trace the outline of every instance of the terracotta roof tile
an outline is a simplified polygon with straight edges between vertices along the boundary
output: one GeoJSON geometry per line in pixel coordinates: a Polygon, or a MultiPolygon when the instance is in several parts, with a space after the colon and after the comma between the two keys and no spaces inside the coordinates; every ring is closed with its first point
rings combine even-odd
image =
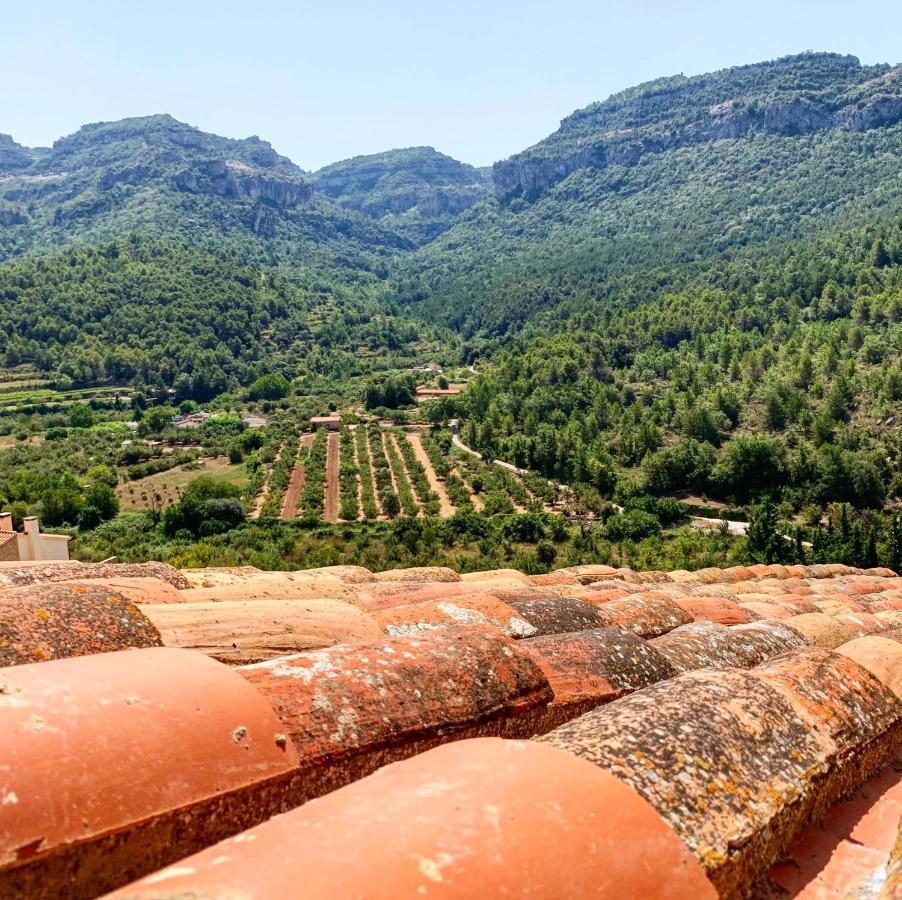
{"type": "Polygon", "coordinates": [[[627,631],[610,627],[572,633],[549,635],[524,640],[518,645],[533,657],[547,678],[555,696],[539,731],[546,731],[597,706],[677,674],[677,670],[647,642],[627,631]]]}
{"type": "Polygon", "coordinates": [[[819,783],[816,775],[833,755],[834,743],[812,729],[780,692],[748,671],[707,671],[685,675],[651,686],[565,724],[539,740],[571,752],[615,774],[645,797],[676,830],[700,861],[717,889],[724,894],[743,894],[778,855],[807,816],[819,783]]]}
{"type": "Polygon", "coordinates": [[[782,620],[789,619],[793,614],[790,610],[778,604],[771,602],[749,601],[743,601],[738,605],[744,610],[749,613],[751,617],[759,619],[782,620]]]}
{"type": "Polygon", "coordinates": [[[434,582],[457,582],[461,580],[461,576],[450,568],[438,566],[432,567],[417,567],[389,570],[384,572],[374,573],[373,577],[376,582],[389,581],[408,581],[417,583],[434,582]]]}
{"type": "Polygon", "coordinates": [[[557,571],[545,574],[529,575],[529,582],[538,586],[569,586],[580,585],[581,583],[575,575],[560,571],[557,571]]]}
{"type": "Polygon", "coordinates": [[[888,626],[874,615],[870,613],[862,612],[844,612],[833,615],[837,621],[851,630],[857,636],[863,636],[878,633],[886,630],[888,626]]]}
{"type": "Polygon", "coordinates": [[[464,625],[484,625],[496,627],[506,635],[517,638],[528,637],[537,633],[537,629],[520,616],[514,608],[490,595],[475,593],[405,606],[399,606],[371,613],[371,617],[379,629],[392,636],[412,635],[445,627],[464,625]]]}
{"type": "Polygon", "coordinates": [[[75,582],[61,582],[74,587],[83,584],[104,586],[115,590],[136,604],[146,603],[157,604],[181,603],[185,602],[185,594],[167,581],[154,577],[105,577],[107,578],[86,579],[75,582]]]}
{"type": "Polygon", "coordinates": [[[674,602],[695,621],[709,621],[724,625],[730,625],[741,624],[756,620],[759,616],[752,610],[741,607],[733,600],[725,598],[704,596],[700,597],[677,598],[674,602]]]}
{"type": "Polygon", "coordinates": [[[889,637],[881,635],[872,635],[853,640],[838,647],[836,652],[853,660],[873,674],[898,696],[902,700],[902,643],[889,637]]]}
{"type": "Polygon", "coordinates": [[[601,627],[612,623],[602,612],[602,608],[586,601],[575,598],[557,598],[509,602],[509,604],[524,620],[536,629],[535,635],[555,634],[601,627]]]}
{"type": "Polygon", "coordinates": [[[597,895],[602,885],[607,897],[707,900],[716,894],[681,841],[646,802],[615,778],[570,755],[542,745],[482,739],[449,745],[386,768],[366,779],[253,829],[242,841],[230,840],[122,891],[117,897],[158,898],[249,896],[284,898],[297,896],[300,884],[305,898],[367,897],[376,900],[421,896],[441,898],[482,897],[587,897],[597,895]]]}
{"type": "Polygon", "coordinates": [[[264,699],[233,671],[199,654],[161,648],[68,659],[0,670],[0,700],[4,729],[0,782],[3,804],[0,819],[0,894],[4,896],[94,896],[258,822],[282,808],[280,796],[251,788],[292,770],[295,750],[278,736],[282,727],[264,699]]]}
{"type": "Polygon", "coordinates": [[[691,616],[673,601],[662,597],[646,594],[632,596],[608,602],[599,608],[603,624],[619,626],[645,638],[655,637],[693,620],[691,616]]]}
{"type": "Polygon", "coordinates": [[[183,591],[187,602],[214,602],[240,600],[288,600],[331,599],[357,603],[357,586],[347,584],[334,576],[326,575],[309,576],[301,572],[263,572],[236,579],[230,576],[221,579],[213,577],[206,579],[205,586],[183,591]]]}
{"type": "Polygon", "coordinates": [[[770,660],[752,670],[751,674],[782,693],[814,732],[827,738],[833,745],[831,757],[821,762],[825,770],[814,803],[813,814],[816,819],[826,811],[827,806],[892,759],[902,742],[902,709],[895,694],[877,677],[849,657],[819,648],[807,648],[770,660]]]}
{"type": "Polygon", "coordinates": [[[390,638],[290,656],[236,670],[269,701],[299,753],[302,767],[312,772],[317,793],[366,774],[386,762],[402,758],[453,737],[533,734],[533,714],[552,699],[552,690],[533,658],[518,648],[518,644],[490,629],[467,627],[429,633],[419,637],[390,638]],[[327,766],[340,762],[331,772],[327,766]]]}
{"type": "Polygon", "coordinates": [[[731,636],[735,639],[734,650],[741,655],[743,667],[747,668],[778,655],[807,645],[807,640],[800,632],[778,621],[764,620],[745,625],[735,626],[731,629],[731,636]]]}
{"type": "Polygon", "coordinates": [[[377,584],[361,585],[354,590],[355,601],[364,609],[370,611],[386,610],[396,607],[447,599],[455,599],[467,596],[474,596],[486,598],[493,596],[483,585],[475,584],[442,582],[425,584],[408,582],[385,582],[377,584]]]}
{"type": "Polygon", "coordinates": [[[807,639],[809,643],[829,649],[832,649],[854,638],[855,634],[852,629],[844,625],[838,620],[820,613],[808,613],[794,616],[786,620],[786,624],[802,634],[807,639]]]}
{"type": "Polygon", "coordinates": [[[130,648],[161,646],[161,636],[149,619],[123,594],[102,584],[74,582],[30,585],[0,590],[0,666],[11,666],[73,656],[80,656],[130,648]]]}
{"type": "Polygon", "coordinates": [[[177,589],[190,588],[191,584],[179,571],[164,563],[152,562],[137,564],[104,563],[86,564],[75,561],[67,562],[46,562],[27,564],[0,565],[0,585],[7,585],[11,586],[88,579],[125,578],[156,578],[164,580],[177,589]]]}
{"type": "Polygon", "coordinates": [[[707,621],[700,621],[683,625],[672,631],[649,642],[656,650],[668,659],[679,674],[705,668],[745,668],[750,655],[740,651],[738,646],[740,642],[732,629],[707,621]]]}
{"type": "Polygon", "coordinates": [[[236,663],[252,663],[282,655],[331,646],[338,643],[352,643],[379,638],[381,631],[377,623],[357,607],[339,600],[261,600],[252,600],[174,604],[164,605],[139,605],[140,612],[155,626],[165,646],[196,649],[223,662],[236,663]]]}
{"type": "Polygon", "coordinates": [[[618,570],[606,565],[589,564],[574,566],[557,570],[555,574],[562,574],[572,576],[578,581],[583,584],[589,584],[593,582],[616,577],[618,570]]]}
{"type": "MultiPolygon", "coordinates": [[[[773,866],[767,876],[778,895],[811,900],[830,897],[863,898],[877,897],[882,881],[887,879],[880,897],[898,896],[893,890],[891,872],[887,872],[897,837],[899,821],[902,816],[902,773],[888,765],[860,787],[851,798],[840,803],[828,812],[822,823],[808,827],[797,837],[787,852],[787,859],[773,866]]],[[[762,897],[766,892],[766,885],[758,889],[762,897]]]]}
{"type": "Polygon", "coordinates": [[[517,570],[508,568],[509,569],[497,569],[466,573],[460,576],[460,580],[466,583],[470,583],[481,584],[485,582],[496,582],[504,584],[519,584],[528,585],[532,583],[529,577],[523,573],[517,570]]]}
{"type": "MultiPolygon", "coordinates": [[[[0,895],[36,893],[20,878],[40,870],[55,888],[49,895],[87,896],[278,812],[365,777],[379,766],[473,736],[523,737],[553,731],[545,740],[587,760],[582,771],[620,780],[629,797],[658,809],[657,827],[676,830],[724,895],[782,891],[780,880],[757,884],[783,848],[802,839],[810,816],[834,815],[836,797],[860,786],[900,742],[902,671],[902,578],[843,566],[734,568],[668,573],[584,566],[536,578],[505,569],[459,577],[440,568],[375,573],[354,566],[274,573],[247,567],[186,571],[76,565],[0,565],[35,586],[0,589],[0,608],[13,597],[3,626],[45,655],[126,647],[149,634],[235,663],[333,644],[232,671],[187,651],[143,650],[86,657],[107,668],[116,658],[182,652],[218,675],[208,687],[227,698],[231,677],[262,705],[284,764],[281,770],[235,788],[226,779],[188,808],[142,818],[118,783],[107,792],[130,817],[112,837],[92,835],[88,843],[104,847],[93,857],[61,855],[0,869],[0,895]],[[103,866],[101,886],[89,884],[103,866]]],[[[432,791],[416,800],[416,827],[432,833],[468,815],[463,786],[448,792],[457,812],[447,813],[432,791]]],[[[833,867],[820,865],[831,886],[852,885],[868,854],[843,837],[833,867]]],[[[379,831],[381,857],[352,856],[371,873],[394,859],[379,887],[394,898],[405,863],[379,831]]],[[[192,784],[190,741],[174,731],[182,755],[159,757],[176,785],[192,784]]],[[[603,810],[568,838],[603,835],[611,810],[603,810]]],[[[194,686],[186,685],[173,709],[190,724],[194,686]]],[[[663,891],[669,882],[647,851],[641,863],[663,891]]],[[[503,841],[503,851],[548,860],[548,852],[503,841]]],[[[340,834],[356,822],[356,801],[334,820],[340,834]]],[[[297,822],[318,821],[318,800],[288,817],[297,822]]],[[[522,871],[508,869],[503,885],[521,895],[522,871]]],[[[383,809],[406,809],[406,799],[383,795],[383,809]]],[[[549,880],[529,886],[558,897],[560,885],[549,880]]],[[[141,663],[139,676],[156,690],[151,665],[141,663]]],[[[203,740],[228,766],[228,747],[203,740]]],[[[455,885],[425,878],[429,894],[455,885]]],[[[131,737],[124,744],[134,761],[143,759],[131,737]]],[[[301,857],[291,848],[283,859],[287,870],[301,857]]],[[[403,830],[409,825],[382,816],[381,823],[403,830]]],[[[156,885],[177,884],[179,868],[156,885]]],[[[12,766],[0,748],[0,775],[12,766]]],[[[33,738],[21,730],[17,753],[33,738]]],[[[117,759],[118,748],[108,741],[103,752],[117,759]]],[[[458,872],[458,856],[439,873],[458,872]]],[[[817,876],[801,885],[809,894],[819,882],[817,876]]],[[[632,836],[611,836],[615,850],[632,836]]],[[[72,728],[88,728],[85,715],[72,728]]],[[[295,895],[299,878],[287,881],[295,895]]]]}

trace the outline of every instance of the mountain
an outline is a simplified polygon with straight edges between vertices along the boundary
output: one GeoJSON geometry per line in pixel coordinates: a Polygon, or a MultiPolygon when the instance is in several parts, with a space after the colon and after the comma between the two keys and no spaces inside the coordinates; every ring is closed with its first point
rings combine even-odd
{"type": "Polygon", "coordinates": [[[215,250],[226,249],[238,255],[242,262],[284,262],[338,270],[373,270],[381,267],[380,259],[411,246],[405,238],[316,194],[298,167],[257,136],[236,141],[203,132],[165,114],[84,126],[74,134],[56,141],[48,151],[31,151],[4,137],[0,146],[0,260],[25,254],[46,253],[61,246],[113,240],[135,231],[215,250]]]}
{"type": "Polygon", "coordinates": [[[493,166],[494,196],[465,211],[448,231],[407,260],[398,272],[397,291],[402,300],[452,324],[469,336],[501,337],[535,319],[552,330],[563,324],[562,307],[576,298],[595,295],[604,304],[616,278],[662,266],[699,263],[773,240],[802,238],[822,230],[880,219],[902,209],[902,67],[861,66],[854,57],[811,53],[691,78],[675,77],[636,87],[574,113],[563,121],[559,130],[532,148],[493,166]]]}
{"type": "Polygon", "coordinates": [[[387,228],[405,236],[417,245],[426,243],[448,228],[456,216],[490,193],[492,185],[486,172],[460,162],[429,147],[414,147],[357,157],[327,166],[310,176],[314,187],[341,206],[358,211],[378,221],[387,228]]]}
{"type": "Polygon", "coordinates": [[[579,169],[637,164],[646,154],[658,154],[686,146],[759,134],[794,136],[840,128],[858,132],[902,121],[902,69],[883,66],[863,67],[855,56],[808,53],[771,62],[738,67],[692,78],[680,76],[656,80],[625,91],[576,112],[562,121],[558,131],[529,149],[494,165],[495,196],[508,197],[519,194],[534,197],[579,169]]]}

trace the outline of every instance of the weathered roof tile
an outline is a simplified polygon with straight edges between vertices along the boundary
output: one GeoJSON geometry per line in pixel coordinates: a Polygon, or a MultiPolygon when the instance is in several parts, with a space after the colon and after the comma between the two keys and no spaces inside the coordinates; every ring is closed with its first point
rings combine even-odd
{"type": "Polygon", "coordinates": [[[262,572],[242,578],[224,577],[207,579],[204,586],[184,591],[186,602],[211,602],[253,600],[289,600],[331,599],[357,603],[356,585],[349,585],[334,576],[323,575],[309,576],[302,572],[262,572]]]}
{"type": "Polygon", "coordinates": [[[732,599],[708,596],[679,598],[673,601],[695,621],[709,621],[724,625],[732,625],[741,624],[756,620],[760,616],[748,607],[743,608],[732,599]]]}
{"type": "Polygon", "coordinates": [[[629,632],[616,628],[601,628],[570,633],[541,636],[522,641],[519,646],[535,659],[550,683],[555,696],[539,731],[546,731],[565,721],[599,705],[675,675],[677,670],[647,642],[629,632]]]}
{"type": "Polygon", "coordinates": [[[584,758],[624,780],[657,809],[696,855],[720,893],[730,895],[744,893],[777,856],[805,818],[814,777],[834,746],[823,736],[812,731],[782,694],[748,672],[705,670],[656,684],[570,721],[539,740],[584,758]]]}
{"type": "Polygon", "coordinates": [[[836,652],[853,660],[876,676],[884,684],[902,700],[902,643],[884,635],[873,635],[855,639],[836,648],[836,652]]]}
{"type": "Polygon", "coordinates": [[[552,598],[548,599],[514,601],[509,603],[523,619],[536,629],[535,635],[552,634],[577,631],[604,626],[611,623],[601,612],[601,607],[577,598],[552,598]]]}
{"type": "Polygon", "coordinates": [[[334,644],[376,639],[382,634],[379,625],[359,608],[341,600],[260,600],[253,600],[152,605],[142,604],[138,608],[157,630],[165,646],[195,649],[228,663],[251,663],[287,654],[330,646],[334,644]]]}
{"type": "Polygon", "coordinates": [[[744,667],[749,668],[777,655],[808,645],[807,639],[797,630],[781,622],[769,620],[762,620],[745,625],[735,626],[731,629],[731,635],[736,642],[733,649],[741,655],[744,667]]]}
{"type": "Polygon", "coordinates": [[[745,667],[748,656],[737,649],[738,642],[732,629],[707,621],[699,621],[686,624],[662,636],[652,639],[649,643],[671,663],[679,674],[705,668],[741,668],[745,667]]]}
{"type": "Polygon", "coordinates": [[[329,779],[325,789],[364,775],[388,761],[404,758],[435,743],[476,734],[533,734],[530,714],[548,703],[554,694],[534,660],[509,639],[489,628],[461,627],[412,637],[388,638],[279,658],[236,670],[270,702],[299,753],[302,767],[329,779]],[[325,772],[324,766],[341,761],[343,773],[325,772]]]}
{"type": "Polygon", "coordinates": [[[829,649],[832,649],[854,638],[855,634],[851,629],[838,620],[820,613],[807,613],[794,616],[786,620],[786,624],[802,634],[807,639],[809,643],[829,649]]]}
{"type": "Polygon", "coordinates": [[[655,637],[691,621],[691,616],[673,601],[666,598],[647,594],[642,594],[611,601],[599,607],[602,623],[621,627],[645,638],[655,637]]]}
{"type": "Polygon", "coordinates": [[[440,566],[432,566],[428,567],[416,567],[395,569],[372,574],[375,582],[390,581],[408,581],[417,583],[434,582],[457,582],[461,580],[461,576],[451,568],[440,566]]]}
{"type": "Polygon", "coordinates": [[[107,563],[87,564],[75,561],[60,561],[13,565],[0,565],[0,583],[11,586],[88,579],[125,578],[157,578],[167,582],[177,589],[191,588],[191,584],[179,571],[166,564],[158,562],[148,562],[137,564],[107,563]]]}
{"type": "Polygon", "coordinates": [[[0,665],[11,666],[73,656],[80,656],[138,647],[153,647],[162,645],[161,636],[149,619],[123,594],[102,584],[91,584],[78,581],[30,585],[0,590],[0,665]]]}
{"type": "Polygon", "coordinates": [[[537,629],[520,616],[514,608],[488,594],[474,593],[430,602],[422,602],[411,605],[394,607],[371,613],[372,619],[383,632],[392,636],[412,635],[441,628],[463,625],[484,625],[496,627],[506,635],[517,638],[528,637],[537,633],[537,629]]]}
{"type": "Polygon", "coordinates": [[[492,596],[483,585],[476,584],[445,582],[429,583],[425,584],[412,582],[384,582],[358,586],[354,592],[357,604],[367,611],[377,611],[427,602],[471,596],[487,598],[492,596]]]}

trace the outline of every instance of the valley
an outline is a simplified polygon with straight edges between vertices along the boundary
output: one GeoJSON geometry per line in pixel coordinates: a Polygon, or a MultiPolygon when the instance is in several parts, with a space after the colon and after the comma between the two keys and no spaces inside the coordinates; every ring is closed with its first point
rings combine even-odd
{"type": "Polygon", "coordinates": [[[236,140],[209,134],[164,115],[92,124],[42,150],[0,139],[0,504],[19,522],[29,514],[73,537],[72,551],[83,557],[271,567],[357,562],[377,569],[422,563],[518,567],[531,572],[587,562],[665,569],[746,562],[834,561],[895,567],[902,551],[902,185],[902,70],[828,52],[641,84],[565,117],[555,133],[488,170],[466,165],[427,146],[387,151],[306,172],[259,137],[236,140]]]}

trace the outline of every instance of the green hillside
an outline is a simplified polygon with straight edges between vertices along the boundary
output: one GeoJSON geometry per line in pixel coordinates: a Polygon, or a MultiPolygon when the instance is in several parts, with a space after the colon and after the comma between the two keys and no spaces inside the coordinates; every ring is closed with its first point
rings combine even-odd
{"type": "Polygon", "coordinates": [[[0,202],[0,260],[27,254],[45,254],[67,245],[109,241],[136,231],[234,255],[240,262],[270,265],[280,263],[327,270],[378,271],[385,257],[409,246],[406,240],[362,216],[346,210],[316,194],[297,166],[256,136],[238,141],[208,134],[163,115],[85,126],[73,135],[58,140],[48,152],[27,152],[9,144],[0,164],[0,202]],[[24,166],[23,155],[34,157],[24,166]]]}
{"type": "Polygon", "coordinates": [[[491,192],[491,181],[487,174],[427,147],[416,147],[363,156],[330,165],[313,174],[310,179],[315,189],[344,207],[358,211],[378,221],[387,228],[403,235],[417,245],[427,243],[449,227],[454,218],[491,192]]]}
{"type": "Polygon", "coordinates": [[[462,216],[450,230],[407,260],[397,279],[401,298],[441,317],[470,336],[504,337],[544,310],[543,327],[558,327],[561,303],[608,302],[618,277],[674,264],[705,262],[767,241],[805,238],[816,233],[880,220],[902,209],[898,174],[902,165],[902,69],[862,68],[851,58],[820,54],[729,70],[694,79],[671,79],[634,89],[568,117],[558,132],[524,153],[494,166],[496,198],[481,202],[462,216]],[[731,98],[743,111],[744,128],[725,133],[700,128],[731,98]],[[608,147],[602,155],[572,155],[574,144],[608,147]],[[620,147],[628,134],[631,153],[608,152],[610,141],[620,147]],[[811,116],[813,100],[825,113],[815,121],[811,116]]]}

